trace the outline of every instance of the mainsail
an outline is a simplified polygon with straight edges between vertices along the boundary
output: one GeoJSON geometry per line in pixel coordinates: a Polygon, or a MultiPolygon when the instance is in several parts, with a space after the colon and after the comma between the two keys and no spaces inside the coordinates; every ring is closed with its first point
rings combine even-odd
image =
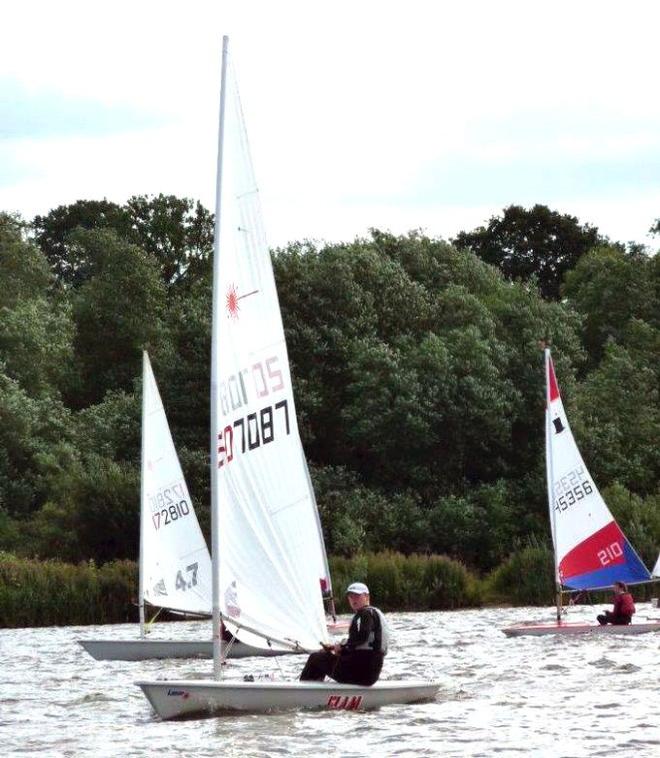
{"type": "Polygon", "coordinates": [[[660,554],[659,554],[654,567],[652,571],[652,577],[656,578],[660,578],[660,554]]]}
{"type": "Polygon", "coordinates": [[[154,605],[186,612],[209,614],[212,608],[210,555],[196,516],[172,438],[159,392],[147,353],[143,354],[142,470],[140,578],[142,587],[140,601],[145,600],[154,605]]]}
{"type": "Polygon", "coordinates": [[[586,467],[575,442],[563,406],[549,350],[546,349],[547,406],[546,411],[546,453],[549,503],[554,545],[558,583],[567,588],[578,590],[606,588],[619,580],[628,583],[638,583],[650,580],[650,574],[628,541],[606,505],[586,467]]]}
{"type": "Polygon", "coordinates": [[[212,386],[215,422],[212,439],[217,468],[212,479],[212,501],[214,524],[214,553],[217,545],[217,598],[225,625],[237,634],[238,640],[265,647],[273,641],[315,650],[327,637],[320,582],[327,574],[316,509],[298,430],[286,345],[270,255],[263,229],[258,192],[254,178],[246,133],[231,61],[226,72],[219,165],[222,170],[216,210],[216,259],[214,263],[214,302],[212,386]]]}

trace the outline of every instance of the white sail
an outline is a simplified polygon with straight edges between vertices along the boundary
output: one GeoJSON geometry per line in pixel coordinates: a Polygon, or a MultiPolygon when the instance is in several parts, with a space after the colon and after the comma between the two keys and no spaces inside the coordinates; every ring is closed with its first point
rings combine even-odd
{"type": "Polygon", "coordinates": [[[652,571],[652,576],[656,578],[660,578],[660,554],[659,554],[654,567],[652,571]]]}
{"type": "Polygon", "coordinates": [[[614,581],[641,582],[649,579],[649,574],[618,525],[599,492],[583,461],[571,431],[562,402],[549,349],[546,351],[547,408],[546,415],[548,488],[550,511],[558,577],[561,585],[574,589],[592,589],[611,586],[614,581]]]}
{"type": "Polygon", "coordinates": [[[221,199],[217,212],[221,218],[217,264],[214,268],[214,305],[212,391],[215,395],[217,462],[217,491],[213,494],[214,522],[217,526],[219,602],[223,617],[233,631],[232,619],[240,627],[237,637],[245,643],[267,645],[267,639],[290,642],[306,649],[315,649],[328,638],[319,581],[327,573],[323,564],[324,550],[297,425],[287,351],[270,256],[263,231],[258,192],[254,179],[241,107],[230,61],[226,78],[221,199]]]}
{"type": "Polygon", "coordinates": [[[196,516],[172,438],[159,392],[146,351],[143,356],[142,480],[140,569],[144,600],[151,604],[181,611],[197,613],[210,613],[212,606],[212,576],[210,555],[196,516]]]}

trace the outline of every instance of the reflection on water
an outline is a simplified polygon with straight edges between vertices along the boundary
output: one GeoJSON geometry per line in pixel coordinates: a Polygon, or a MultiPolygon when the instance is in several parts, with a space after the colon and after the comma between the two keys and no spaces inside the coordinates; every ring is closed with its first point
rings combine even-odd
{"type": "MultiPolygon", "coordinates": [[[[637,636],[528,637],[510,639],[501,634],[500,627],[525,620],[553,618],[551,609],[491,609],[448,613],[388,614],[395,637],[383,671],[387,678],[434,678],[442,685],[436,702],[409,706],[390,706],[374,712],[283,712],[266,715],[247,714],[198,721],[160,722],[133,681],[145,678],[202,678],[210,675],[211,661],[148,661],[131,663],[93,660],[74,642],[78,638],[120,638],[137,636],[137,627],[128,625],[9,630],[0,630],[0,653],[3,662],[0,692],[0,730],[4,755],[110,756],[173,755],[202,756],[301,756],[305,755],[370,756],[479,756],[508,755],[561,756],[660,755],[660,720],[657,716],[660,633],[637,636]]],[[[298,655],[281,658],[235,660],[227,668],[226,677],[242,679],[245,674],[272,674],[277,678],[295,678],[305,660],[298,655]]],[[[207,637],[209,622],[179,622],[154,629],[154,636],[207,637]]],[[[597,609],[572,608],[572,620],[592,619],[597,609]]],[[[639,616],[645,616],[650,609],[639,603],[639,616]]]]}

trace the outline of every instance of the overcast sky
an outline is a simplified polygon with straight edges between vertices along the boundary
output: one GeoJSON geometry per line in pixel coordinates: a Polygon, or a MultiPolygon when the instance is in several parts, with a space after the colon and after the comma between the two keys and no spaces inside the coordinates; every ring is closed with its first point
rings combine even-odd
{"type": "Polygon", "coordinates": [[[349,240],[375,226],[401,234],[415,228],[446,239],[483,223],[508,205],[541,203],[592,224],[613,239],[659,245],[646,231],[660,214],[660,101],[657,82],[660,3],[650,0],[513,1],[369,0],[246,0],[126,1],[23,0],[3,5],[0,53],[0,210],[21,212],[26,218],[76,200],[106,198],[122,204],[130,195],[163,193],[194,198],[213,208],[221,36],[229,34],[271,246],[298,239],[349,240]]]}

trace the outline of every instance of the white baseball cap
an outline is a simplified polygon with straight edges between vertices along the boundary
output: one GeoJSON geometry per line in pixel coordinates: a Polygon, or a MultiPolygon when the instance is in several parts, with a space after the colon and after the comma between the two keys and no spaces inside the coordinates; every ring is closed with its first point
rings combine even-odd
{"type": "Polygon", "coordinates": [[[369,594],[369,590],[366,584],[359,582],[355,582],[350,584],[346,591],[346,594],[351,593],[360,595],[365,594],[369,594]]]}

